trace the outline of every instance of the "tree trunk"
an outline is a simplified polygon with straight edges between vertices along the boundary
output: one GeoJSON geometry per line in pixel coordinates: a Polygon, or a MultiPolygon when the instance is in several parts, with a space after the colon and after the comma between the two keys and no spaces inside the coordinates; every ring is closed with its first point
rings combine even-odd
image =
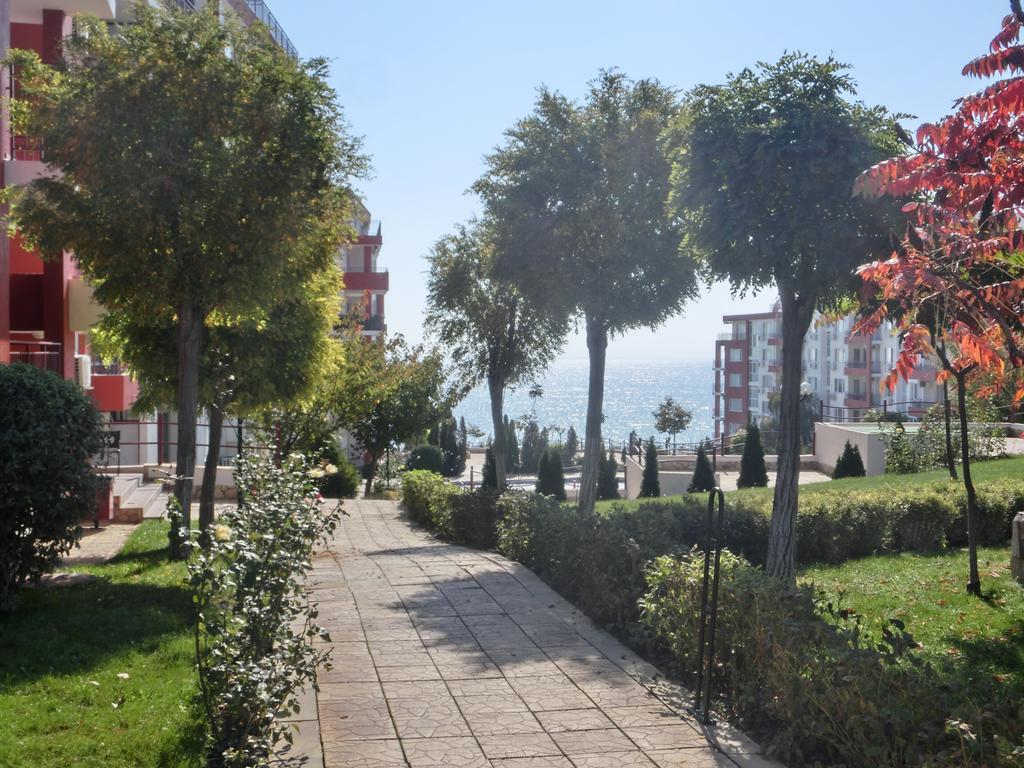
{"type": "Polygon", "coordinates": [[[952,418],[949,398],[948,385],[948,380],[943,380],[943,394],[945,437],[946,463],[951,479],[955,481],[959,480],[957,472],[955,457],[953,451],[951,419],[952,418]]]}
{"type": "Polygon", "coordinates": [[[202,534],[206,534],[214,519],[214,501],[217,470],[219,462],[223,431],[224,413],[222,409],[216,406],[211,406],[209,410],[209,428],[208,451],[204,468],[203,480],[200,493],[199,523],[202,534]]]}
{"type": "Polygon", "coordinates": [[[980,575],[978,569],[977,542],[977,505],[976,494],[971,475],[971,460],[969,448],[966,382],[966,371],[955,372],[957,388],[963,476],[967,499],[967,523],[969,562],[969,581],[967,585],[967,593],[976,597],[981,595],[980,575]]]}
{"type": "MultiPolygon", "coordinates": [[[[199,366],[204,318],[193,300],[187,299],[180,305],[178,323],[178,383],[177,400],[178,422],[174,495],[181,507],[182,524],[187,531],[191,526],[191,503],[193,488],[196,446],[196,429],[199,381],[199,366]]],[[[181,559],[184,555],[178,531],[173,525],[170,536],[170,555],[172,559],[181,559]]]]}
{"type": "Polygon", "coordinates": [[[376,470],[380,459],[375,455],[372,455],[366,480],[364,495],[369,496],[372,492],[372,484],[376,474],[376,470]]]}
{"type": "Polygon", "coordinates": [[[813,317],[814,303],[797,297],[794,290],[779,287],[782,304],[782,373],[778,430],[777,471],[766,568],[768,574],[790,584],[795,583],[796,556],[796,519],[798,507],[799,469],[801,441],[801,420],[800,385],[802,374],[802,353],[804,338],[813,317]]]}
{"type": "Polygon", "coordinates": [[[495,466],[497,485],[499,491],[506,487],[506,474],[505,459],[507,446],[504,432],[503,409],[504,385],[501,375],[493,371],[488,373],[488,387],[490,397],[493,439],[492,444],[492,450],[495,466]]]}
{"type": "Polygon", "coordinates": [[[593,512],[596,500],[599,465],[602,448],[602,437],[601,433],[606,355],[608,332],[604,322],[588,315],[586,319],[587,341],[589,357],[589,375],[588,398],[584,446],[584,457],[578,501],[578,509],[583,512],[593,512]]]}

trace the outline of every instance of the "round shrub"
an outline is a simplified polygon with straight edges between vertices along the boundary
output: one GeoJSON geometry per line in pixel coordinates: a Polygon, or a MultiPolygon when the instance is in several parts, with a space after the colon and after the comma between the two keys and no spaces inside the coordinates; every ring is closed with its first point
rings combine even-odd
{"type": "Polygon", "coordinates": [[[441,474],[444,467],[444,457],[440,448],[432,445],[425,445],[417,447],[413,450],[408,461],[407,465],[410,470],[421,470],[433,472],[441,474]]]}
{"type": "Polygon", "coordinates": [[[101,425],[95,408],[80,388],[51,374],[22,364],[0,365],[0,543],[0,610],[9,609],[16,590],[28,580],[36,581],[56,567],[62,557],[70,551],[79,536],[79,523],[95,513],[101,478],[92,471],[88,461],[101,450],[101,425]]]}
{"type": "Polygon", "coordinates": [[[337,473],[327,476],[321,492],[325,497],[334,498],[354,498],[361,484],[360,479],[360,473],[349,461],[342,459],[336,465],[337,473]]]}

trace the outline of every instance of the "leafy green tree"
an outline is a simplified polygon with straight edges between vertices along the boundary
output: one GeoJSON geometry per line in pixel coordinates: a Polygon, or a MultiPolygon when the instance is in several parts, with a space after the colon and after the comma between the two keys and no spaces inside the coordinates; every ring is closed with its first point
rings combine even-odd
{"type": "Polygon", "coordinates": [[[833,479],[837,479],[855,477],[864,477],[866,473],[862,458],[858,447],[851,444],[850,441],[846,441],[843,452],[838,459],[832,475],[833,479]]]}
{"type": "Polygon", "coordinates": [[[618,466],[613,453],[606,453],[603,445],[600,456],[597,486],[597,498],[601,500],[619,499],[618,480],[618,466]]]}
{"type": "Polygon", "coordinates": [[[444,464],[444,457],[441,449],[434,445],[424,445],[416,447],[411,453],[407,465],[408,469],[413,470],[421,470],[433,472],[437,474],[443,474],[444,464]]]}
{"type": "Polygon", "coordinates": [[[692,420],[692,413],[675,402],[673,398],[669,396],[664,400],[652,414],[655,419],[655,429],[660,433],[670,435],[673,445],[677,434],[687,429],[692,420]]]}
{"type": "Polygon", "coordinates": [[[358,368],[361,375],[376,383],[360,397],[352,397],[348,392],[339,392],[336,404],[339,425],[349,430],[357,442],[370,458],[366,473],[366,493],[370,492],[378,463],[387,451],[404,442],[421,438],[438,419],[439,415],[450,410],[453,396],[447,391],[442,358],[437,352],[427,352],[418,347],[410,349],[400,336],[381,344],[362,343],[362,359],[354,359],[346,363],[358,368]]]}
{"type": "Polygon", "coordinates": [[[504,396],[507,388],[527,381],[546,367],[561,346],[566,332],[566,324],[532,301],[510,282],[498,279],[494,270],[497,254],[491,229],[486,222],[472,221],[437,241],[428,257],[430,268],[427,284],[427,326],[448,350],[467,387],[486,381],[490,398],[493,441],[501,488],[505,486],[505,475],[517,463],[507,457],[508,444],[497,437],[503,433],[504,396]]]}
{"type": "Polygon", "coordinates": [[[657,449],[654,442],[653,437],[651,437],[646,448],[640,493],[640,497],[660,497],[659,463],[657,449]]]}
{"type": "MultiPolygon", "coordinates": [[[[61,41],[64,60],[59,68],[46,67],[32,53],[18,52],[20,100],[13,111],[20,132],[40,138],[54,173],[39,176],[14,196],[12,219],[28,243],[46,256],[71,251],[100,304],[142,317],[166,318],[178,333],[177,407],[179,427],[175,496],[183,501],[184,525],[188,525],[195,456],[195,433],[204,327],[210,315],[243,316],[257,307],[274,304],[288,276],[320,271],[332,260],[346,233],[351,177],[363,173],[367,162],[346,129],[335,94],[326,83],[327,63],[321,59],[297,62],[278,48],[260,24],[247,29],[221,22],[214,3],[198,14],[166,10],[139,3],[135,23],[110,30],[99,20],[78,19],[75,33],[61,41]]],[[[182,556],[178,535],[171,536],[172,556],[182,556]]]]}
{"type": "MultiPolygon", "coordinates": [[[[213,312],[206,318],[203,331],[204,341],[199,370],[199,403],[207,409],[209,420],[208,448],[200,496],[199,523],[204,532],[213,521],[215,484],[225,416],[250,417],[265,409],[289,406],[310,395],[328,373],[338,353],[337,343],[329,334],[338,315],[340,275],[332,264],[325,271],[294,282],[294,289],[283,293],[273,306],[256,308],[242,317],[229,317],[213,312]]],[[[177,331],[171,318],[158,316],[146,318],[116,308],[105,315],[93,335],[96,350],[125,362],[140,382],[140,394],[135,407],[143,411],[156,410],[174,402],[177,385],[177,331]]],[[[314,459],[329,442],[325,439],[307,450],[314,459]]]]}
{"type": "Polygon", "coordinates": [[[768,487],[768,478],[759,426],[751,420],[746,429],[741,460],[740,474],[737,483],[737,488],[768,487]]]}
{"type": "Polygon", "coordinates": [[[506,143],[487,158],[488,172],[474,185],[495,225],[496,273],[515,283],[521,292],[557,315],[582,317],[590,361],[583,470],[578,507],[584,511],[593,511],[598,481],[606,351],[609,336],[638,327],[654,327],[678,311],[695,290],[693,263],[679,252],[680,232],[677,219],[666,212],[670,167],[658,141],[677,105],[675,92],[653,80],[631,81],[621,73],[604,70],[592,83],[587,97],[579,103],[542,87],[533,112],[508,130],[506,143]]]}
{"type": "Polygon", "coordinates": [[[896,204],[852,197],[853,184],[863,169],[900,152],[898,118],[881,107],[868,107],[852,100],[855,90],[846,66],[831,58],[823,61],[798,53],[787,53],[777,62],[742,70],[720,86],[701,85],[690,92],[666,139],[674,164],[670,209],[683,224],[686,252],[696,256],[707,279],[727,280],[737,295],[775,285],[782,304],[782,379],[778,470],[770,532],[767,573],[791,583],[795,578],[795,543],[800,445],[800,391],[803,340],[816,309],[832,309],[853,292],[853,270],[872,255],[891,252],[890,233],[899,216],[896,204]]]}
{"type": "Polygon", "coordinates": [[[687,489],[689,493],[700,492],[707,492],[713,490],[717,484],[711,464],[704,449],[703,445],[698,447],[694,473],[690,484],[687,489]]]}
{"type": "Polygon", "coordinates": [[[576,431],[573,426],[569,426],[563,451],[563,462],[564,466],[574,466],[577,455],[579,451],[579,441],[576,431]]]}

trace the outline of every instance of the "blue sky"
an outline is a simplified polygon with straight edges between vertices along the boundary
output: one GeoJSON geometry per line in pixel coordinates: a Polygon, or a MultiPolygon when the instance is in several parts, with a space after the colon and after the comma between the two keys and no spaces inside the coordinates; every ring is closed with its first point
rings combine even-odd
{"type": "MultiPolygon", "coordinates": [[[[336,0],[274,0],[270,6],[303,55],[329,58],[333,80],[354,133],[363,136],[374,165],[374,177],[359,185],[366,203],[385,228],[382,262],[392,273],[386,309],[390,331],[421,339],[425,263],[423,257],[436,239],[479,210],[479,202],[465,191],[483,170],[482,156],[502,141],[503,131],[530,111],[540,83],[577,97],[601,67],[617,67],[633,77],[654,77],[677,88],[724,81],[726,74],[760,60],[773,60],[789,49],[825,56],[832,53],[852,66],[862,100],[919,116],[910,126],[948,114],[955,99],[978,88],[959,74],[964,63],[985,51],[1008,8],[1007,0],[862,0],[852,3],[818,0],[640,1],[571,0],[464,1],[343,3],[336,0]]],[[[656,331],[636,331],[611,342],[610,358],[667,357],[682,360],[710,360],[722,313],[763,309],[772,295],[734,299],[719,285],[656,331]]],[[[577,336],[567,344],[566,357],[586,356],[585,344],[577,336]]]]}

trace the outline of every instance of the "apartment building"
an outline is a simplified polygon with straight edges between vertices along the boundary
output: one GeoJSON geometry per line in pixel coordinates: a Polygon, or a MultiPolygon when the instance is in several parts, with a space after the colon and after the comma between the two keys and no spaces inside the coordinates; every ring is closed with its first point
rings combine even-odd
{"type": "MultiPolygon", "coordinates": [[[[887,407],[915,418],[942,396],[935,382],[936,368],[928,362],[919,365],[910,381],[899,381],[894,392],[881,392],[882,381],[892,368],[899,353],[900,342],[890,327],[884,327],[870,336],[852,335],[853,317],[826,323],[817,313],[804,340],[802,383],[806,383],[810,394],[820,400],[822,417],[827,421],[846,421],[859,419],[870,409],[887,407]]],[[[751,420],[760,421],[771,416],[769,398],[781,386],[782,312],[777,301],[769,312],[723,316],[723,323],[730,329],[716,339],[715,356],[715,437],[734,434],[751,420]]]]}
{"type": "Polygon", "coordinates": [[[381,338],[386,332],[385,313],[385,296],[389,289],[389,272],[381,269],[378,262],[383,240],[381,222],[373,218],[360,200],[356,215],[351,223],[356,235],[354,241],[340,252],[338,263],[344,274],[344,297],[342,309],[346,315],[361,318],[360,324],[364,337],[375,339],[381,338]]]}
{"type": "MultiPolygon", "coordinates": [[[[73,254],[64,253],[59,260],[43,260],[39,254],[26,248],[19,238],[0,228],[0,363],[20,362],[46,369],[64,378],[75,380],[85,389],[113,431],[121,438],[121,462],[132,465],[162,462],[173,456],[176,434],[173,415],[164,414],[139,418],[129,414],[138,394],[138,386],[119,365],[104,365],[90,354],[89,331],[102,314],[75,264],[73,254]]],[[[112,22],[130,22],[134,3],[128,0],[0,0],[0,57],[12,48],[35,50],[45,63],[57,64],[62,39],[71,32],[74,15],[87,14],[112,22]]],[[[25,184],[47,171],[41,146],[31,137],[12,135],[8,116],[0,114],[0,186],[25,184]]],[[[166,0],[186,10],[198,10],[215,1],[221,14],[232,14],[246,24],[263,22],[279,45],[292,56],[298,56],[294,46],[263,0],[166,0]]],[[[1,71],[0,92],[11,93],[11,72],[1,71]]],[[[205,458],[205,431],[201,428],[197,438],[200,462],[205,458]]]]}

